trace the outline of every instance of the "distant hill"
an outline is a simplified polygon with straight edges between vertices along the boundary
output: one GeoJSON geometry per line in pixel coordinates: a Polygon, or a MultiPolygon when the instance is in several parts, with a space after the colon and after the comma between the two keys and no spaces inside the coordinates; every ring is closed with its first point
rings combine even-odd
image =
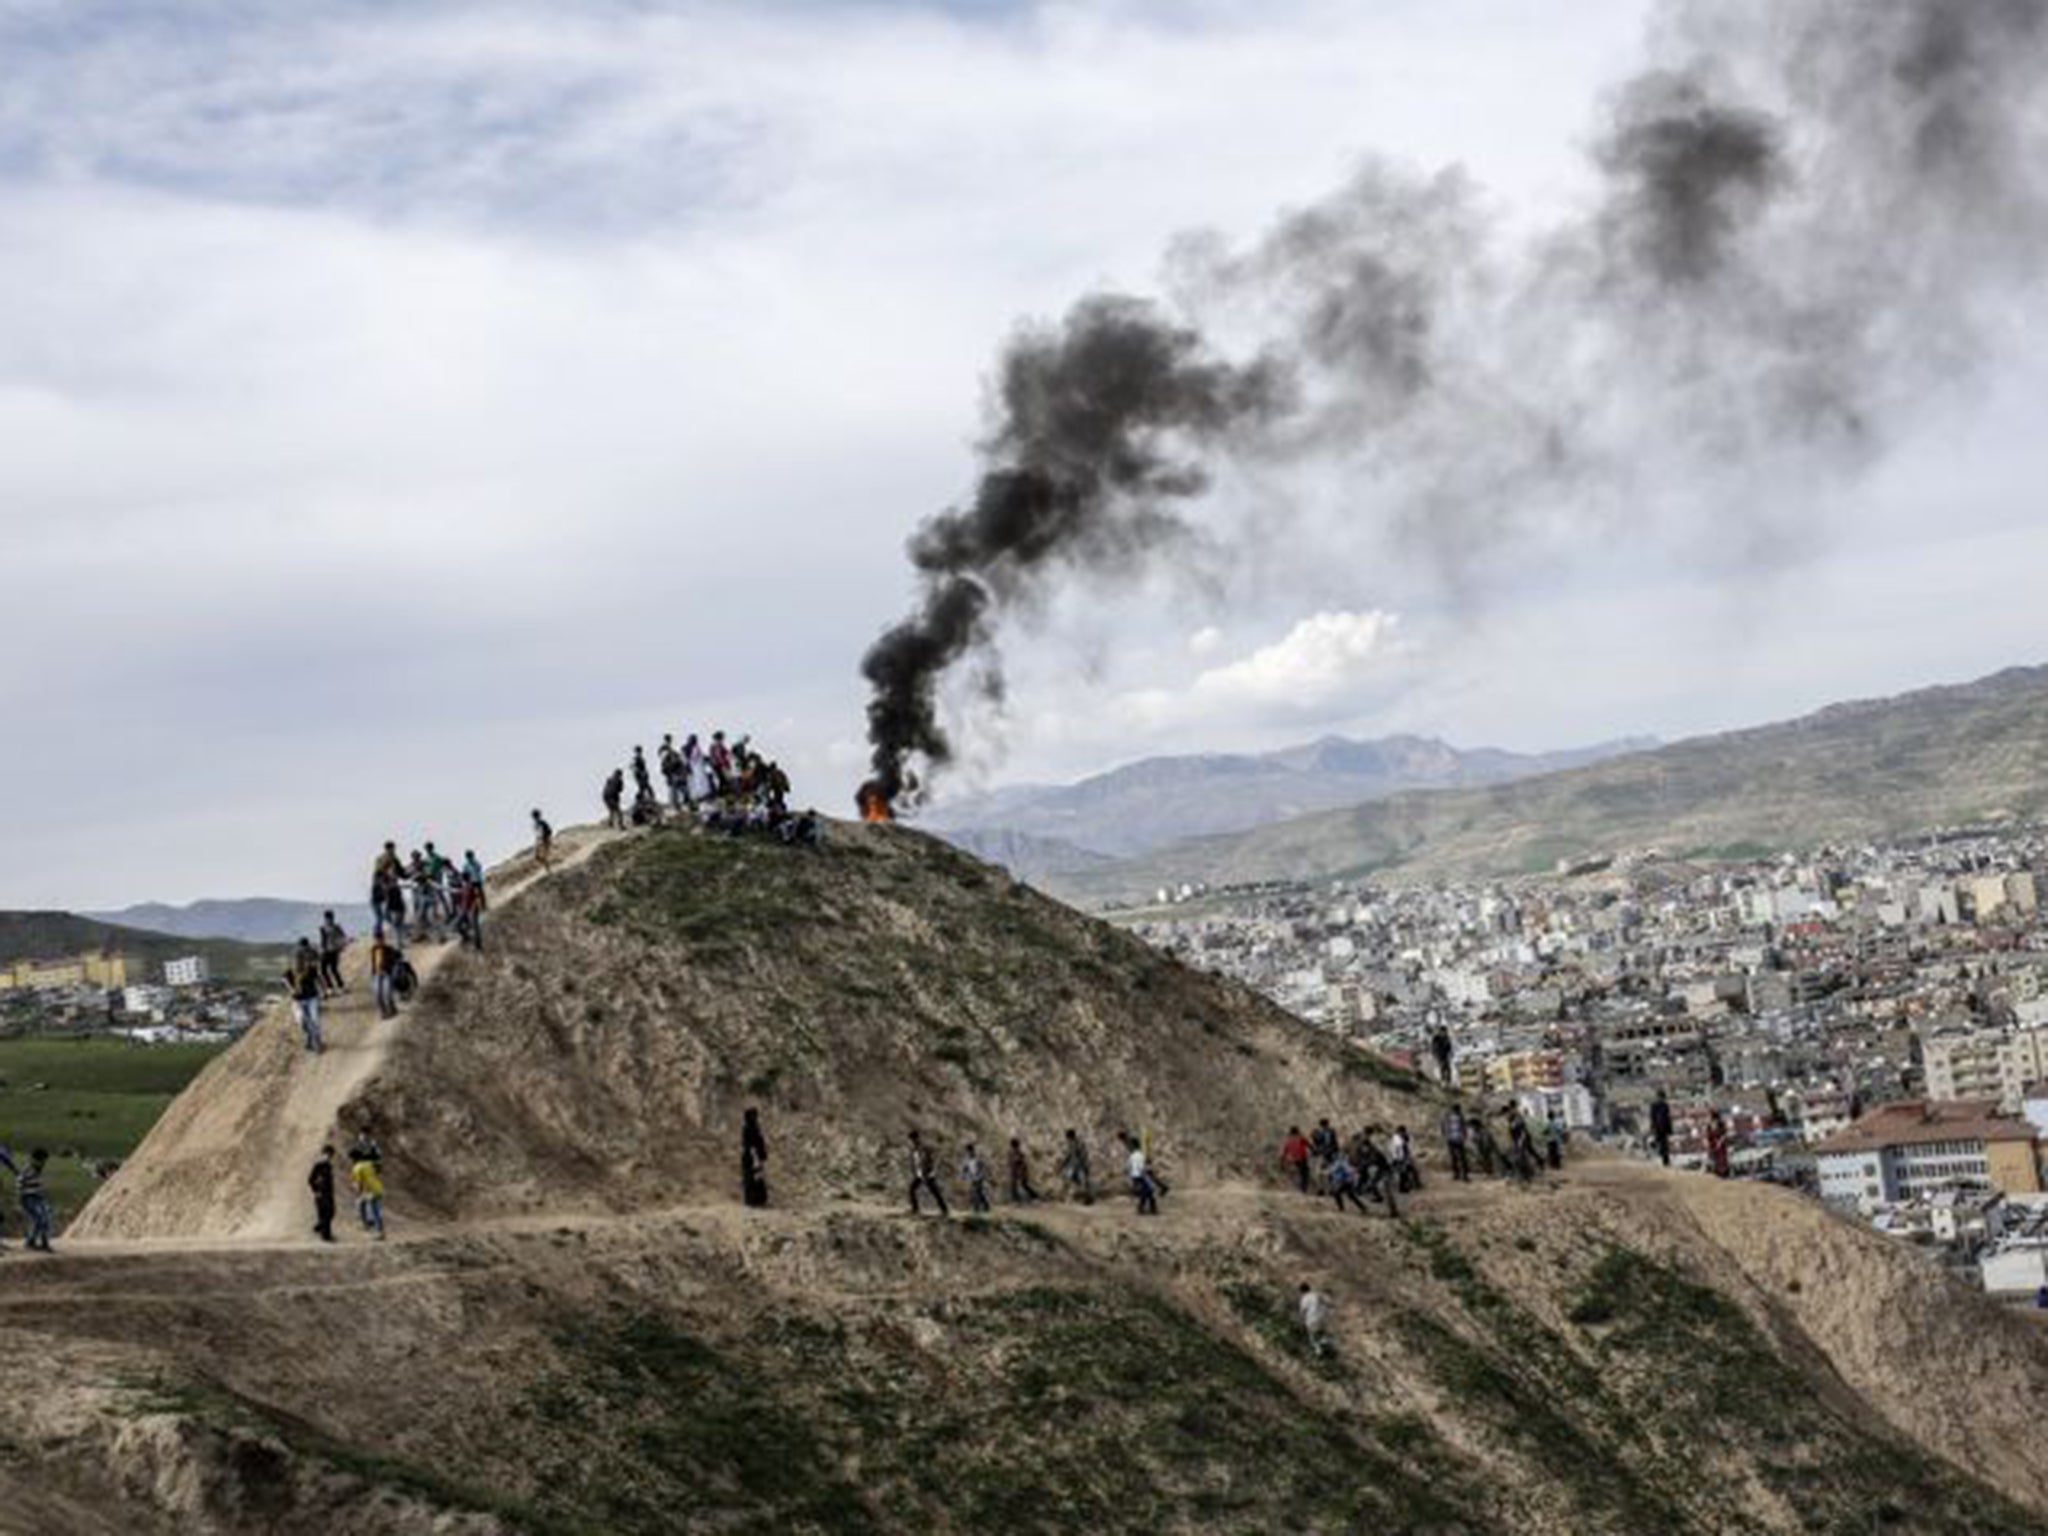
{"type": "Polygon", "coordinates": [[[55,911],[0,911],[0,965],[23,959],[61,959],[89,952],[120,954],[129,961],[132,981],[158,981],[165,961],[198,954],[206,958],[212,974],[223,979],[266,978],[275,972],[281,958],[281,948],[214,939],[197,939],[130,928],[71,913],[55,911]]]}
{"type": "Polygon", "coordinates": [[[1332,808],[1351,806],[1407,790],[1494,784],[1590,763],[1656,745],[1654,738],[1637,738],[1558,752],[1526,754],[1492,748],[1460,749],[1434,738],[1399,734],[1370,741],[1332,736],[1266,754],[1212,754],[1148,758],[1068,785],[1010,787],[945,803],[920,816],[920,824],[1025,876],[1079,872],[1057,867],[1057,860],[1028,858],[1046,841],[1085,854],[1130,856],[1148,853],[1191,837],[1236,832],[1332,808]],[[1034,840],[1016,845],[1027,857],[1028,869],[995,851],[999,837],[1034,840]]]}
{"type": "Polygon", "coordinates": [[[324,911],[333,909],[344,928],[352,934],[367,933],[371,925],[369,909],[362,904],[300,901],[259,897],[255,898],[202,900],[181,906],[150,902],[113,911],[84,914],[103,922],[188,938],[216,938],[263,944],[289,943],[318,931],[324,911]]]}
{"type": "Polygon", "coordinates": [[[1412,877],[1505,875],[1549,870],[1559,860],[1654,845],[1676,854],[1750,853],[1909,833],[1930,827],[2048,813],[2048,666],[2008,670],[1972,683],[1926,689],[1889,699],[1840,704],[1789,722],[1689,740],[1575,769],[1476,789],[1401,794],[1348,809],[1311,815],[1233,835],[1191,840],[1151,855],[1048,880],[1049,888],[1080,902],[1140,897],[1167,883],[1325,877],[1391,870],[1412,877]]]}

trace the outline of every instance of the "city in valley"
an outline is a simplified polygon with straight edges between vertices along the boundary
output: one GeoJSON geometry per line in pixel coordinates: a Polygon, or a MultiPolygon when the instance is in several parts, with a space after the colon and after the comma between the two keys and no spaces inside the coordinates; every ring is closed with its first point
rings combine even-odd
{"type": "Polygon", "coordinates": [[[1401,887],[1368,880],[1160,890],[1154,904],[1114,916],[1186,962],[1249,984],[1308,1020],[1433,1075],[1432,1035],[1446,1029],[1453,1046],[1450,1079],[1469,1107],[1515,1105],[1537,1125],[1560,1119],[1572,1134],[1651,1156],[1650,1105],[1661,1091],[1671,1108],[1673,1164],[1709,1169],[1708,1124],[1717,1111],[1726,1132],[1728,1173],[1790,1184],[1950,1265],[1978,1267],[1987,1291],[2031,1302],[2048,1295],[2048,1199],[2040,1166],[2048,1133],[2048,934],[2041,913],[2048,828],[1968,826],[1895,842],[1733,862],[1696,863],[1647,850],[1514,881],[1401,887]]]}

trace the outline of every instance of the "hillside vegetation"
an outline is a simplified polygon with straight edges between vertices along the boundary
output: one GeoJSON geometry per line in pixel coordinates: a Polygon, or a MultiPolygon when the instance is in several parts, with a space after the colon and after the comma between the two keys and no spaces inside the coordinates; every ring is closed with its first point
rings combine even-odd
{"type": "Polygon", "coordinates": [[[395,1026],[337,1014],[336,1055],[380,1044],[374,1067],[299,1143],[373,1123],[386,1145],[393,1242],[180,1241],[179,1226],[228,1231],[261,1186],[229,1177],[264,1080],[274,1100],[315,1067],[270,1020],[203,1074],[92,1213],[101,1240],[11,1272],[0,1332],[0,1517],[45,1533],[322,1529],[388,1533],[1389,1531],[2016,1533],[2048,1530],[2048,1457],[2034,1428],[2048,1402],[2048,1340],[1884,1241],[1783,1192],[1592,1161],[1532,1188],[1432,1185],[1393,1218],[1347,1214],[1278,1186],[1269,1159],[1290,1120],[1430,1124],[1438,1105],[1424,1085],[914,832],[835,826],[823,853],[667,830],[584,843],[583,861],[499,902],[486,954],[437,957],[421,1001],[395,1026]],[[902,1215],[902,1132],[917,1123],[954,1164],[963,1141],[1024,1138],[1049,1189],[1053,1137],[1072,1124],[1094,1145],[1105,1200],[1012,1207],[949,1222],[902,1215]],[[1137,1219],[1110,1174],[1109,1130],[1149,1130],[1174,1184],[1159,1218],[1137,1219]],[[772,1142],[773,1210],[737,1206],[737,1114],[759,1104],[772,1142]],[[1332,1354],[1311,1353],[1292,1311],[1303,1278],[1332,1296],[1332,1354]]]}
{"type": "Polygon", "coordinates": [[[1654,845],[1678,856],[1751,853],[1910,833],[1941,825],[2048,812],[2048,667],[2010,670],[1971,684],[1923,690],[1893,699],[1838,705],[1790,722],[1692,740],[1567,771],[1476,789],[1405,794],[1228,836],[1187,841],[1147,857],[1045,878],[1048,890],[1080,902],[1142,898],[1163,885],[1336,877],[1384,872],[1404,878],[1498,876],[1547,871],[1558,861],[1654,845]]]}

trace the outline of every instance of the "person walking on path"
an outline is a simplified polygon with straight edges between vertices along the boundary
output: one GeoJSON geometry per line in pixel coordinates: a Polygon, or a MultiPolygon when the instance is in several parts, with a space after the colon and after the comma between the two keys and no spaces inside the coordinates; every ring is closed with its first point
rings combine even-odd
{"type": "Polygon", "coordinates": [[[478,856],[473,849],[465,850],[461,873],[463,877],[477,888],[480,899],[480,907],[487,907],[486,872],[478,856]]]}
{"type": "Polygon", "coordinates": [[[1070,1197],[1085,1205],[1092,1205],[1095,1198],[1089,1156],[1075,1129],[1070,1128],[1066,1130],[1060,1172],[1070,1197]]]}
{"type": "Polygon", "coordinates": [[[16,1177],[18,1198],[24,1225],[24,1248],[48,1254],[54,1252],[51,1245],[52,1211],[47,1194],[46,1180],[47,1150],[39,1147],[32,1150],[24,1164],[17,1164],[8,1149],[0,1146],[0,1165],[16,1177]]]}
{"type": "Polygon", "coordinates": [[[538,807],[531,810],[531,821],[533,837],[533,854],[537,865],[544,873],[551,868],[553,855],[553,829],[538,807]]]}
{"type": "Polygon", "coordinates": [[[1028,1158],[1018,1137],[1011,1137],[1009,1144],[1007,1166],[1008,1197],[1011,1204],[1029,1204],[1038,1202],[1039,1197],[1031,1181],[1028,1158]]]}
{"type": "Polygon", "coordinates": [[[1281,1145],[1280,1160],[1284,1177],[1295,1183],[1300,1192],[1306,1194],[1310,1191],[1309,1144],[1297,1125],[1291,1126],[1281,1145]]]}
{"type": "Polygon", "coordinates": [[[968,1142],[960,1174],[968,1192],[970,1213],[987,1214],[992,1210],[988,1189],[990,1174],[988,1166],[974,1142],[968,1142]]]}
{"type": "MultiPolygon", "coordinates": [[[[365,1155],[354,1161],[351,1170],[351,1182],[356,1197],[358,1214],[364,1229],[380,1241],[385,1237],[383,1202],[385,1191],[381,1177],[380,1160],[371,1155],[365,1155]]],[[[352,1152],[369,1150],[359,1145],[352,1152]]]]}
{"type": "Polygon", "coordinates": [[[1450,1163],[1452,1175],[1455,1182],[1469,1182],[1470,1173],[1467,1147],[1468,1129],[1461,1101],[1454,1101],[1444,1112],[1440,1124],[1450,1163]]]}
{"type": "Polygon", "coordinates": [[[1388,1155],[1392,1167],[1392,1175],[1396,1188],[1402,1193],[1420,1192],[1422,1180],[1409,1131],[1405,1125],[1398,1125],[1390,1141],[1388,1155]]]}
{"type": "Polygon", "coordinates": [[[1671,1107],[1664,1091],[1659,1088],[1649,1108],[1649,1121],[1652,1141],[1662,1165],[1669,1168],[1671,1162],[1670,1151],[1673,1129],[1671,1107]]]}
{"type": "Polygon", "coordinates": [[[1326,1187],[1328,1168],[1340,1151],[1340,1142],[1337,1134],[1327,1118],[1322,1118],[1309,1136],[1309,1144],[1315,1168],[1315,1178],[1319,1186],[1326,1187]]]}
{"type": "Polygon", "coordinates": [[[1525,1183],[1532,1182],[1540,1168],[1540,1160],[1533,1136],[1520,1109],[1512,1106],[1506,1111],[1508,1129],[1511,1168],[1516,1180],[1525,1183]]]}
{"type": "Polygon", "coordinates": [[[1329,1347],[1326,1334],[1326,1328],[1329,1310],[1327,1300],[1305,1280],[1299,1287],[1298,1311],[1311,1352],[1318,1360],[1327,1354],[1329,1347]]]}
{"type": "Polygon", "coordinates": [[[1500,1170],[1500,1152],[1487,1117],[1485,1106],[1482,1100],[1470,1122],[1473,1147],[1478,1157],[1481,1174],[1488,1178],[1496,1177],[1500,1170]]]}
{"type": "Polygon", "coordinates": [[[767,1207],[769,1196],[766,1174],[768,1148],[759,1120],[758,1110],[750,1107],[744,1111],[742,1129],[742,1180],[743,1202],[749,1208],[767,1207]]]}
{"type": "Polygon", "coordinates": [[[1553,1111],[1547,1117],[1545,1133],[1546,1155],[1549,1169],[1560,1170],[1563,1165],[1563,1156],[1566,1133],[1562,1119],[1553,1111]]]}
{"type": "Polygon", "coordinates": [[[335,1150],[331,1144],[323,1147],[308,1176],[308,1186],[312,1194],[314,1205],[314,1233],[323,1242],[334,1243],[333,1223],[336,1212],[336,1190],[334,1162],[335,1150]]]}
{"type": "Polygon", "coordinates": [[[929,1193],[937,1204],[939,1214],[943,1217],[950,1217],[950,1211],[943,1192],[936,1178],[936,1162],[928,1146],[922,1142],[919,1131],[912,1129],[909,1133],[911,1175],[909,1189],[909,1198],[912,1216],[921,1214],[920,1191],[929,1193]]]}
{"type": "Polygon", "coordinates": [[[1127,1152],[1127,1174],[1136,1204],[1136,1215],[1159,1215],[1158,1188],[1151,1171],[1149,1161],[1143,1147],[1135,1137],[1126,1132],[1120,1134],[1120,1140],[1127,1152]]]}
{"type": "Polygon", "coordinates": [[[1345,1199],[1349,1199],[1360,1214],[1369,1214],[1359,1189],[1360,1176],[1348,1158],[1340,1151],[1330,1162],[1326,1171],[1327,1188],[1339,1212],[1343,1212],[1345,1199]]]}
{"type": "Polygon", "coordinates": [[[340,967],[341,958],[349,939],[332,910],[326,910],[319,932],[320,978],[324,989],[336,993],[346,990],[340,967]]]}
{"type": "Polygon", "coordinates": [[[295,1019],[302,1031],[306,1048],[310,1053],[319,1054],[323,1048],[320,1019],[320,962],[309,941],[302,936],[284,975],[292,1001],[295,1019]]]}
{"type": "Polygon", "coordinates": [[[1445,1088],[1452,1086],[1453,1041],[1448,1029],[1439,1023],[1430,1036],[1430,1048],[1435,1061],[1440,1082],[1445,1088]]]}

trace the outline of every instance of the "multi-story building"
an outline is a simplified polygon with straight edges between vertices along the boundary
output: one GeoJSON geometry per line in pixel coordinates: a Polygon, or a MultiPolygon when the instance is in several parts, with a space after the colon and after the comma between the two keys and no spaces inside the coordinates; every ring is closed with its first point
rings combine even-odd
{"type": "Polygon", "coordinates": [[[1927,1036],[1922,1045],[1928,1099],[1940,1101],[1991,1099],[2010,1111],[2017,1111],[2026,1085],[2036,1074],[2022,1056],[2031,1054],[2011,1035],[2003,1031],[1973,1030],[1927,1036]]]}
{"type": "Polygon", "coordinates": [[[164,962],[164,981],[167,986],[176,987],[203,985],[209,978],[209,966],[204,956],[195,955],[164,962]]]}
{"type": "Polygon", "coordinates": [[[1943,1190],[1995,1189],[2010,1195],[2042,1191],[2035,1128],[2027,1119],[2001,1113],[1995,1100],[1981,1099],[1962,1102],[1908,1101],[1879,1106],[1814,1148],[1822,1198],[1831,1203],[1867,1210],[1879,1204],[1910,1200],[1943,1190]]]}
{"type": "Polygon", "coordinates": [[[0,967],[0,990],[50,990],[88,986],[119,990],[127,985],[126,959],[118,955],[87,954],[64,960],[23,960],[0,967]]]}

